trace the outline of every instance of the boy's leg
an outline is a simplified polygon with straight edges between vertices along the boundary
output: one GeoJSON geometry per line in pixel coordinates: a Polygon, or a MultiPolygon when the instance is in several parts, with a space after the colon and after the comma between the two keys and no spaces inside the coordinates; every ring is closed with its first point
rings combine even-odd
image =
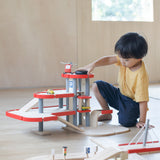
{"type": "Polygon", "coordinates": [[[119,98],[119,111],[118,115],[119,121],[120,124],[126,127],[130,127],[135,126],[137,122],[137,118],[139,117],[139,103],[138,103],[134,101],[130,98],[125,96],[120,93],[119,98]]]}
{"type": "MultiPolygon", "coordinates": [[[[94,94],[97,100],[101,106],[103,110],[109,110],[109,107],[106,101],[102,96],[100,93],[96,83],[93,83],[92,88],[94,94]]],[[[110,114],[103,114],[105,115],[101,115],[98,117],[98,121],[112,120],[110,119],[112,119],[112,115],[110,114]]]]}
{"type": "MultiPolygon", "coordinates": [[[[103,109],[109,109],[109,106],[113,107],[114,109],[119,110],[118,114],[119,122],[121,125],[128,127],[134,126],[136,123],[139,116],[139,103],[136,102],[132,100],[132,99],[121,94],[119,89],[108,83],[103,81],[96,81],[93,85],[93,91],[96,97],[102,108],[103,109]]],[[[106,120],[105,117],[104,119],[106,120]]]]}

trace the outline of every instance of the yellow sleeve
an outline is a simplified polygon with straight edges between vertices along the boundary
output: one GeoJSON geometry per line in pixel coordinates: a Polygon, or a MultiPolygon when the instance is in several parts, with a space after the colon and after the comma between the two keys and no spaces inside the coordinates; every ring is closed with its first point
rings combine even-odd
{"type": "Polygon", "coordinates": [[[135,92],[135,101],[138,102],[149,101],[149,97],[148,88],[149,84],[148,80],[148,76],[146,72],[143,72],[143,74],[139,75],[138,74],[137,81],[135,92]]]}

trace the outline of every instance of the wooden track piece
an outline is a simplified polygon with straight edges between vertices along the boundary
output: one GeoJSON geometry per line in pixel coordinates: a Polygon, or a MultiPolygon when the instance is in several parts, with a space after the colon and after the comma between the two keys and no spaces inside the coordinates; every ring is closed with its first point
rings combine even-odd
{"type": "Polygon", "coordinates": [[[84,131],[85,130],[84,134],[88,136],[95,136],[93,137],[100,136],[107,136],[111,135],[124,133],[129,131],[129,128],[124,127],[120,125],[102,124],[104,125],[99,125],[96,127],[83,127],[84,131]]]}
{"type": "Polygon", "coordinates": [[[24,112],[26,112],[37,105],[38,103],[38,99],[36,98],[34,98],[30,101],[19,110],[19,111],[24,112]]]}
{"type": "Polygon", "coordinates": [[[85,131],[81,129],[71,123],[67,121],[62,118],[58,117],[58,120],[63,123],[81,132],[83,132],[85,131]]]}

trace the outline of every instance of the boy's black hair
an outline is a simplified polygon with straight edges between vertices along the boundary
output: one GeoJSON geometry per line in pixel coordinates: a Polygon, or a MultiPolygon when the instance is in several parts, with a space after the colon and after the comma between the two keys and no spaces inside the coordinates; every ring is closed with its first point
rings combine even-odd
{"type": "Polygon", "coordinates": [[[148,45],[146,41],[142,36],[137,33],[131,32],[130,32],[126,34],[121,37],[120,38],[116,43],[115,46],[115,53],[119,54],[122,58],[131,58],[140,59],[144,57],[147,53],[148,49],[148,45]]]}

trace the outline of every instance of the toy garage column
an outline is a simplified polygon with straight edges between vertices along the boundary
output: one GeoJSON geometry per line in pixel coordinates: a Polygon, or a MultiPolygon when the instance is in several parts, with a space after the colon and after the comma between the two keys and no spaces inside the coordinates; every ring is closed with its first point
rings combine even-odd
{"type": "Polygon", "coordinates": [[[90,82],[89,78],[84,79],[86,80],[85,91],[85,95],[88,96],[90,95],[90,82]]]}
{"type": "MultiPolygon", "coordinates": [[[[43,113],[43,99],[39,99],[39,105],[38,103],[39,113],[43,113]]],[[[39,122],[39,132],[43,132],[43,121],[41,122],[39,122]]]]}
{"type": "MultiPolygon", "coordinates": [[[[85,91],[86,96],[89,96],[90,92],[90,83],[89,78],[84,79],[86,80],[85,91]]],[[[90,113],[88,112],[86,112],[86,126],[90,126],[90,113]]]]}
{"type": "MultiPolygon", "coordinates": [[[[69,78],[66,78],[66,92],[69,92],[69,78]]],[[[66,109],[69,110],[69,98],[67,96],[66,101],[66,109]]],[[[69,121],[69,116],[66,116],[66,120],[69,121]]]]}
{"type": "Polygon", "coordinates": [[[74,115],[73,116],[73,124],[77,126],[77,79],[75,77],[73,80],[73,91],[74,95],[73,100],[73,110],[76,111],[76,114],[74,115]]]}

